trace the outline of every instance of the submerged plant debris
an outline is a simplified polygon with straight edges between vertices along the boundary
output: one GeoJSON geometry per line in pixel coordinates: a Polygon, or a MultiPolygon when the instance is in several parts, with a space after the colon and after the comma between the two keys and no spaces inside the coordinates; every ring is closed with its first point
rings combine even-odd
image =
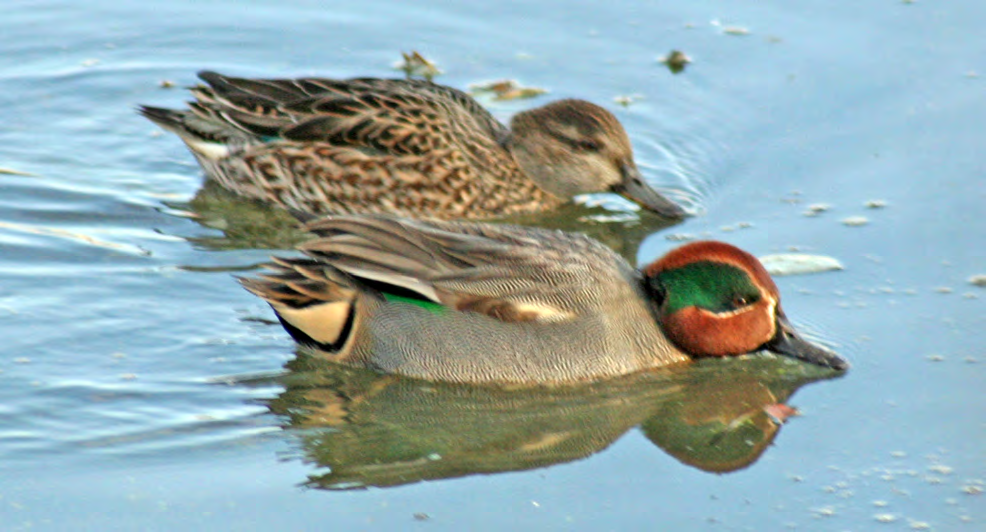
{"type": "Polygon", "coordinates": [[[677,74],[683,71],[688,64],[692,62],[692,59],[682,51],[675,49],[659,59],[659,62],[667,66],[667,67],[672,73],[677,74]]]}
{"type": "Polygon", "coordinates": [[[532,98],[547,93],[546,89],[535,87],[524,87],[518,81],[510,79],[492,81],[472,84],[469,85],[470,93],[474,94],[481,93],[490,93],[494,94],[494,99],[500,101],[532,98]]]}

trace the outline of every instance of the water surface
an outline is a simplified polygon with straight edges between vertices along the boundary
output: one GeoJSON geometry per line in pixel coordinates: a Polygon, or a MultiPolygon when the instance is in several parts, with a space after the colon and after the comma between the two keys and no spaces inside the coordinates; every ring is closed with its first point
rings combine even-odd
{"type": "Polygon", "coordinates": [[[706,0],[665,6],[632,2],[276,3],[250,7],[236,2],[7,2],[0,37],[1,167],[21,174],[0,174],[0,520],[8,529],[282,529],[427,527],[445,529],[766,529],[855,530],[871,528],[973,530],[983,528],[986,291],[966,279],[986,272],[985,161],[986,40],[981,29],[986,3],[966,2],[866,2],[838,10],[828,2],[762,2],[750,7],[706,0]],[[721,476],[682,463],[631,425],[595,454],[550,466],[352,491],[311,490],[303,485],[323,469],[305,460],[304,431],[290,431],[270,403],[291,388],[281,380],[295,348],[264,305],[237,285],[231,275],[263,261],[278,238],[235,235],[224,216],[206,217],[194,203],[201,174],[181,143],[134,114],[136,104],[180,106],[197,70],[208,68],[242,76],[389,76],[400,52],[414,49],[438,61],[445,73],[438,81],[458,86],[510,77],[551,92],[537,100],[486,104],[501,118],[551,98],[580,97],[608,106],[625,124],[647,179],[688,203],[699,215],[671,229],[639,225],[624,252],[648,262],[689,235],[722,239],[761,255],[795,248],[839,258],[846,271],[778,279],[787,313],[803,328],[852,359],[853,369],[845,378],[806,386],[788,400],[805,414],[788,422],[756,464],[721,476]],[[656,60],[676,47],[695,59],[683,74],[673,75],[656,60]],[[870,223],[854,228],[839,222],[850,216],[865,216],[870,223]],[[810,205],[829,204],[819,216],[804,216],[810,205]],[[872,199],[887,203],[881,210],[864,207],[872,199]],[[637,96],[626,109],[613,99],[637,96]]]}

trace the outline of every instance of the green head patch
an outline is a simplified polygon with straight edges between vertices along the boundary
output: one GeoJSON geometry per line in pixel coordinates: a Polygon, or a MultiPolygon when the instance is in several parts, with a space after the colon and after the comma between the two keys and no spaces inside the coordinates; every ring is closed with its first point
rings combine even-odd
{"type": "Polygon", "coordinates": [[[663,293],[665,311],[670,314],[692,306],[700,308],[716,313],[729,312],[758,301],[761,297],[761,292],[745,271],[733,265],[708,261],[696,261],[680,267],[660,272],[656,277],[658,289],[663,293]]]}

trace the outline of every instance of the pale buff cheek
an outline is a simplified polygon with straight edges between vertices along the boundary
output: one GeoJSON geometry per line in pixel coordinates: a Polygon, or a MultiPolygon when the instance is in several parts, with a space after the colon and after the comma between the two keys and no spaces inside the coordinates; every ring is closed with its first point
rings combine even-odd
{"type": "Polygon", "coordinates": [[[774,338],[777,332],[777,313],[778,301],[768,293],[764,293],[761,301],[756,305],[757,309],[756,313],[762,317],[761,322],[763,330],[758,346],[766,343],[774,338]]]}

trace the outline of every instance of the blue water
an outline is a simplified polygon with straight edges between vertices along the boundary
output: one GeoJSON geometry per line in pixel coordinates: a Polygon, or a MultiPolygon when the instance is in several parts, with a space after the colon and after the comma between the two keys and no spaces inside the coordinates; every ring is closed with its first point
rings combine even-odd
{"type": "Polygon", "coordinates": [[[777,529],[838,530],[890,529],[981,530],[984,516],[986,290],[967,281],[986,272],[986,156],[986,44],[983,1],[861,2],[849,9],[826,2],[681,2],[675,6],[618,2],[437,2],[329,3],[150,2],[136,3],[6,1],[0,38],[0,168],[18,173],[0,173],[0,521],[3,529],[97,530],[401,528],[464,529],[777,529]],[[247,76],[390,76],[401,51],[419,50],[446,71],[437,81],[462,88],[479,81],[510,77],[551,92],[535,101],[485,102],[499,118],[553,98],[580,97],[608,106],[625,123],[646,178],[688,204],[699,216],[646,237],[635,257],[648,262],[675,245],[669,234],[721,238],[759,255],[796,248],[839,258],[845,271],[778,279],[786,312],[802,329],[834,346],[854,364],[845,378],[805,386],[790,400],[804,415],[789,421],[757,463],[738,472],[716,475],[682,464],[633,428],[591,457],[528,470],[354,491],[329,491],[302,487],[321,468],[305,460],[304,438],[267,405],[285,391],[284,366],[295,357],[293,344],[262,303],[236,285],[232,275],[259,263],[278,245],[226,235],[230,223],[190,205],[201,185],[201,173],[181,143],[135,114],[135,105],[181,106],[200,68],[247,76]],[[673,75],[656,60],[676,47],[695,59],[683,74],[673,75]],[[866,215],[868,225],[848,228],[840,219],[866,215]],[[802,213],[818,202],[832,207],[815,218],[802,213]],[[626,109],[613,102],[620,95],[640,96],[626,109]],[[725,33],[728,26],[746,27],[748,36],[725,33]],[[870,200],[886,201],[884,209],[865,208],[870,200]]]}

